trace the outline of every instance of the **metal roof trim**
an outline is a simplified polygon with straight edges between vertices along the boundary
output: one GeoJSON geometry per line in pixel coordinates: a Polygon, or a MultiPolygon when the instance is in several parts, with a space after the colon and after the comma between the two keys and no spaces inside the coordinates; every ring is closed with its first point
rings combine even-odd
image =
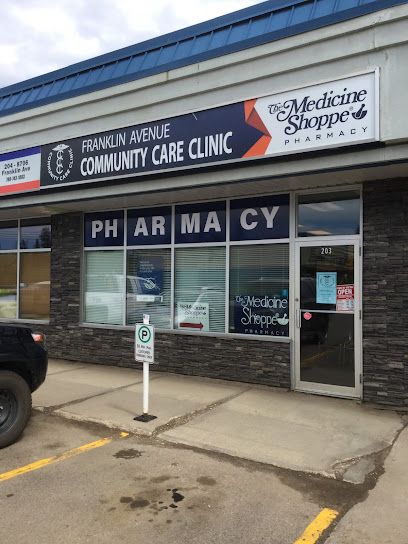
{"type": "MultiPolygon", "coordinates": [[[[188,56],[136,72],[86,85],[29,102],[3,109],[0,113],[1,117],[53,103],[133,81],[239,51],[327,26],[394,6],[407,3],[408,0],[374,0],[374,1],[310,20],[291,26],[286,26],[277,30],[241,40],[194,55],[188,56]]],[[[310,0],[283,0],[271,8],[271,2],[269,1],[202,23],[110,53],[19,83],[0,89],[0,100],[15,97],[14,103],[18,102],[20,93],[34,91],[44,85],[60,82],[65,78],[100,68],[107,65],[133,57],[147,51],[146,45],[150,44],[149,52],[165,46],[195,37],[200,29],[200,35],[222,28],[229,24],[237,23],[271,12],[297,5],[310,3],[310,0]],[[178,41],[174,41],[174,37],[178,37],[178,41]]]]}
{"type": "Polygon", "coordinates": [[[125,59],[132,56],[149,51],[204,34],[232,24],[241,22],[250,18],[257,17],[269,12],[274,11],[302,3],[308,2],[310,0],[286,0],[276,1],[272,10],[271,7],[271,0],[267,1],[200,23],[140,42],[136,44],[132,45],[70,65],[66,67],[7,86],[0,89],[0,98],[5,96],[22,90],[26,90],[34,86],[40,85],[84,71],[99,67],[105,64],[125,59]]]}

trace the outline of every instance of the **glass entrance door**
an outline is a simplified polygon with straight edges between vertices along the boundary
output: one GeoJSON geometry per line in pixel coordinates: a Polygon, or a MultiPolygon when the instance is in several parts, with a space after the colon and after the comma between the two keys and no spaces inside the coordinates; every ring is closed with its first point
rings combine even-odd
{"type": "Polygon", "coordinates": [[[360,343],[359,320],[359,275],[358,271],[359,257],[357,241],[326,241],[318,245],[315,240],[311,242],[299,242],[297,248],[297,291],[295,299],[296,309],[296,383],[297,389],[341,396],[358,397],[360,393],[360,343]]]}

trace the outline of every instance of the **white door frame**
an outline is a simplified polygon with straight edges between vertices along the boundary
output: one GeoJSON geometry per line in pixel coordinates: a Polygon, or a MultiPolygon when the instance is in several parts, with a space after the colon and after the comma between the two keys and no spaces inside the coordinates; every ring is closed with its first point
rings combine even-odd
{"type": "MultiPolygon", "coordinates": [[[[362,390],[361,382],[362,366],[361,319],[361,285],[360,240],[360,236],[338,237],[333,238],[325,236],[324,238],[316,237],[306,240],[297,240],[295,243],[295,320],[294,335],[295,345],[294,354],[295,376],[295,389],[299,391],[309,392],[331,396],[351,398],[361,398],[362,390]],[[300,376],[300,330],[301,326],[300,303],[300,255],[301,247],[310,246],[308,247],[325,246],[354,245],[354,294],[355,298],[354,321],[354,340],[355,344],[354,348],[355,360],[355,387],[350,387],[301,381],[300,376]]],[[[342,313],[350,314],[348,312],[337,312],[342,313]]]]}

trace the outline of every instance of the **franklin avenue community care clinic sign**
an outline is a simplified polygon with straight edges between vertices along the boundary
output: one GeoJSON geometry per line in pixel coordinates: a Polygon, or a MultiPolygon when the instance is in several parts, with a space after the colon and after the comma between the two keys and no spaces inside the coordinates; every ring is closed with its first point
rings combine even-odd
{"type": "Polygon", "coordinates": [[[211,164],[232,162],[370,142],[378,140],[378,113],[377,72],[368,73],[291,91],[275,94],[143,124],[46,145],[41,147],[41,186],[18,183],[20,173],[11,162],[0,156],[1,165],[0,194],[18,191],[56,187],[109,179],[146,174],[158,171],[166,171],[197,167],[211,164]]]}

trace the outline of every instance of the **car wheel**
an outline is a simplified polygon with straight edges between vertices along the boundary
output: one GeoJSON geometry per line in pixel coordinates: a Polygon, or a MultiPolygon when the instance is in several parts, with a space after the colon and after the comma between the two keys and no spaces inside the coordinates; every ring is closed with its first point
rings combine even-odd
{"type": "Polygon", "coordinates": [[[0,448],[6,447],[16,441],[23,431],[30,417],[32,403],[31,392],[25,380],[16,373],[8,371],[0,371],[0,448]]]}

